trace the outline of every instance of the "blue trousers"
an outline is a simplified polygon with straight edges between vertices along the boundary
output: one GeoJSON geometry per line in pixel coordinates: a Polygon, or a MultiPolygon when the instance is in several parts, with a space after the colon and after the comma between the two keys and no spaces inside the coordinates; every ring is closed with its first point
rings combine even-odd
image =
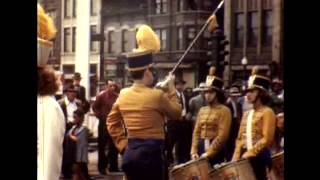
{"type": "MultiPolygon", "coordinates": [[[[219,164],[223,162],[224,162],[225,156],[225,152],[224,148],[220,150],[213,158],[209,158],[209,162],[211,166],[214,166],[215,164],[219,164]]],[[[204,139],[200,139],[198,143],[198,155],[201,156],[204,152],[205,154],[204,144],[205,140],[204,139]]],[[[210,140],[210,144],[212,141],[213,140],[210,140]]]]}
{"type": "MultiPolygon", "coordinates": [[[[249,158],[249,161],[252,167],[254,172],[257,179],[258,180],[267,180],[266,169],[268,166],[270,169],[272,162],[271,154],[269,149],[264,149],[255,157],[249,158]]],[[[246,151],[246,149],[241,149],[241,157],[246,151]]]]}
{"type": "Polygon", "coordinates": [[[164,149],[164,140],[155,140],[133,139],[128,139],[128,146],[124,153],[123,157],[123,161],[122,168],[128,180],[163,180],[165,176],[165,170],[164,149]]]}

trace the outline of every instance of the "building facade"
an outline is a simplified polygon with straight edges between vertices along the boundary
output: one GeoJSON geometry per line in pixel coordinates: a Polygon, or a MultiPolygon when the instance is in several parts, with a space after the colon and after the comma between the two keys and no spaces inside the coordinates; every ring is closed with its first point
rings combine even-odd
{"type": "MultiPolygon", "coordinates": [[[[229,48],[230,54],[226,59],[231,66],[226,67],[226,73],[228,80],[230,77],[230,82],[233,82],[239,79],[247,79],[254,65],[258,65],[266,74],[269,69],[269,64],[273,61],[277,62],[280,67],[280,72],[282,72],[283,66],[283,57],[282,53],[283,49],[283,0],[230,0],[225,2],[224,21],[224,32],[230,42],[229,48]],[[246,56],[248,64],[247,65],[241,64],[241,60],[246,56]]],[[[282,74],[279,74],[280,78],[282,78],[282,74]]]]}
{"type": "Polygon", "coordinates": [[[147,24],[147,4],[145,0],[132,0],[128,1],[124,0],[112,0],[108,1],[103,1],[103,20],[105,41],[104,42],[104,76],[109,79],[113,79],[124,86],[128,83],[128,73],[126,70],[126,62],[124,58],[124,54],[130,52],[137,47],[136,42],[135,34],[138,27],[143,24],[147,24]]]}
{"type": "MultiPolygon", "coordinates": [[[[60,51],[61,61],[60,68],[64,73],[66,78],[72,78],[72,76],[75,72],[75,57],[76,43],[77,21],[77,0],[61,0],[61,28],[60,44],[61,46],[60,51]]],[[[99,77],[100,58],[99,49],[99,42],[92,39],[90,39],[90,93],[91,97],[96,95],[97,91],[97,83],[96,81],[99,77]]],[[[99,33],[100,27],[100,16],[101,0],[90,0],[90,33],[93,34],[99,33]]]]}
{"type": "MultiPolygon", "coordinates": [[[[148,0],[148,23],[153,27],[160,38],[161,44],[161,52],[155,56],[156,67],[159,69],[160,78],[164,78],[168,73],[173,68],[202,27],[217,5],[221,1],[203,0],[196,0],[192,1],[180,0],[173,1],[167,0],[148,0]]],[[[212,51],[209,48],[208,43],[212,35],[209,31],[205,30],[204,32],[196,42],[190,52],[186,56],[176,72],[176,76],[187,81],[185,87],[196,87],[201,81],[205,81],[205,78],[208,72],[209,67],[206,63],[212,59],[207,53],[212,51]]]]}

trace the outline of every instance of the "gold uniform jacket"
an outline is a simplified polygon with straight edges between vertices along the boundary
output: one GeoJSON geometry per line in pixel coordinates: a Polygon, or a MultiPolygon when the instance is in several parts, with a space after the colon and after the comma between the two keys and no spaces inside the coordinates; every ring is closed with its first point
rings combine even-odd
{"type": "Polygon", "coordinates": [[[200,137],[204,139],[208,138],[213,140],[210,145],[206,153],[207,153],[208,157],[212,157],[220,151],[226,142],[228,137],[231,124],[231,113],[228,107],[224,105],[220,104],[216,104],[212,106],[206,106],[201,108],[198,113],[196,123],[193,134],[192,146],[191,150],[191,154],[196,154],[198,150],[198,144],[200,137]]]}
{"type": "MultiPolygon", "coordinates": [[[[268,147],[272,143],[274,135],[276,118],[274,113],[272,109],[266,106],[264,106],[254,111],[252,122],[252,145],[253,145],[252,149],[248,150],[248,153],[252,155],[253,156],[257,156],[264,148],[268,147]]],[[[246,129],[249,111],[246,111],[243,116],[239,130],[238,137],[237,136],[235,151],[233,155],[233,159],[236,160],[240,159],[241,148],[246,148],[246,141],[247,143],[246,136],[247,138],[246,129]]]]}
{"type": "Polygon", "coordinates": [[[107,128],[109,133],[120,152],[122,152],[127,145],[128,141],[128,138],[151,139],[164,139],[164,124],[165,116],[167,116],[171,119],[179,119],[181,112],[181,106],[174,90],[171,92],[165,93],[161,90],[150,88],[142,84],[134,83],[131,87],[121,90],[119,96],[107,118],[107,128]],[[127,130],[127,137],[125,134],[124,125],[127,130]]]}

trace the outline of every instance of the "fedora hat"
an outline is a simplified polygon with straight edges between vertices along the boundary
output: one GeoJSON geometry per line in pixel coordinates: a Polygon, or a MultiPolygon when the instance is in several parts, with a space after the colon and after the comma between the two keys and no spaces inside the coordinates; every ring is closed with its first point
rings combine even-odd
{"type": "Polygon", "coordinates": [[[239,88],[235,86],[234,86],[230,88],[229,92],[229,96],[241,96],[241,94],[239,88]]]}

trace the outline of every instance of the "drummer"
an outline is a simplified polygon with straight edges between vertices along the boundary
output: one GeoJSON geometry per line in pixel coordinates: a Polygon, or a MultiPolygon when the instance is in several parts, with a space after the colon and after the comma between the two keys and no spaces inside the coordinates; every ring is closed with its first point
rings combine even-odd
{"type": "Polygon", "coordinates": [[[225,158],[224,147],[228,137],[231,124],[231,112],[227,106],[223,105],[225,98],[223,90],[223,81],[218,77],[214,75],[215,68],[211,66],[209,75],[207,77],[205,93],[205,98],[208,104],[208,106],[203,107],[199,110],[193,135],[191,153],[191,157],[193,160],[199,158],[199,156],[208,158],[211,165],[223,162],[225,158]]]}
{"type": "Polygon", "coordinates": [[[241,159],[249,159],[252,166],[255,174],[258,180],[266,180],[266,168],[271,165],[271,155],[269,147],[272,142],[274,136],[275,128],[275,124],[276,118],[274,113],[272,109],[266,105],[270,100],[269,90],[270,81],[268,78],[260,75],[254,75],[248,85],[247,92],[247,98],[249,103],[253,104],[253,109],[245,112],[243,115],[238,135],[236,142],[236,146],[235,151],[233,155],[232,162],[241,159]]]}

